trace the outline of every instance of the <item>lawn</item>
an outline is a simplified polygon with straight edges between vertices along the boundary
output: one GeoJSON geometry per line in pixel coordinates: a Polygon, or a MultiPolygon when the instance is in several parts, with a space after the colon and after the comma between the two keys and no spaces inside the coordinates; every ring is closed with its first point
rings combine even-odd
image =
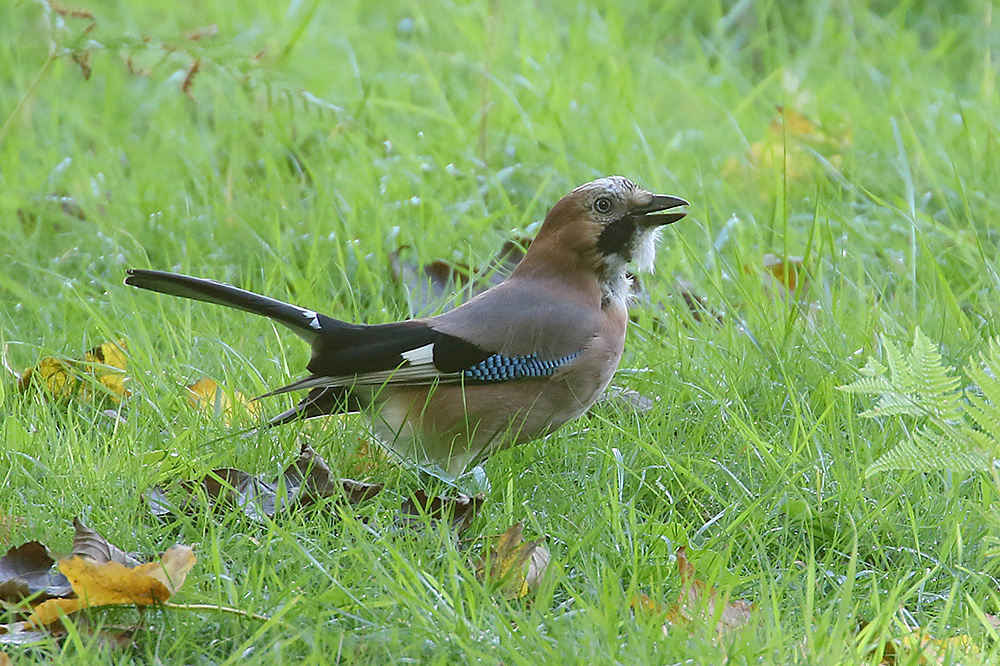
{"type": "MultiPolygon", "coordinates": [[[[60,637],[1,647],[17,663],[484,663],[488,664],[879,663],[888,642],[914,629],[979,651],[945,658],[991,661],[1000,649],[989,614],[1000,612],[1000,490],[988,474],[866,470],[915,425],[904,417],[862,418],[872,399],[838,390],[890,341],[908,349],[918,328],[940,349],[948,366],[963,366],[998,333],[997,263],[1000,163],[999,39],[990,2],[685,2],[583,3],[487,2],[144,2],[0,2],[0,338],[5,366],[20,373],[46,356],[77,358],[102,342],[127,339],[129,398],[55,400],[35,387],[22,392],[13,373],[0,382],[0,549],[34,539],[67,553],[76,515],[120,547],[151,557],[180,542],[192,546],[199,561],[173,602],[233,607],[268,620],[204,610],[90,610],[60,637]],[[299,339],[259,318],[123,287],[127,267],[153,268],[211,277],[355,321],[388,322],[411,316],[415,304],[393,272],[393,253],[403,247],[417,261],[485,266],[507,240],[531,236],[550,205],[578,184],[613,173],[692,202],[690,216],[665,231],[654,274],[643,276],[617,384],[655,400],[648,412],[611,400],[547,439],[496,455],[485,464],[485,504],[460,536],[439,522],[416,531],[395,526],[400,503],[416,490],[453,492],[368,452],[365,423],[351,416],[240,437],[254,417],[210,418],[189,407],[183,386],[207,375],[229,390],[255,396],[301,375],[309,352],[299,339]],[[294,459],[305,439],[341,474],[387,484],[375,499],[348,508],[332,502],[254,522],[237,507],[196,506],[180,519],[155,518],[143,495],[150,488],[231,466],[271,478],[294,459]],[[518,520],[529,539],[545,538],[552,560],[540,587],[524,599],[508,600],[475,577],[479,553],[518,520]],[[725,596],[757,605],[750,627],[720,635],[712,618],[678,623],[664,636],[665,611],[683,590],[675,553],[681,545],[702,580],[725,596]],[[109,647],[101,628],[142,624],[125,647],[109,647]],[[629,608],[640,593],[663,608],[629,608]]],[[[264,403],[269,414],[293,404],[284,396],[264,403]]]]}

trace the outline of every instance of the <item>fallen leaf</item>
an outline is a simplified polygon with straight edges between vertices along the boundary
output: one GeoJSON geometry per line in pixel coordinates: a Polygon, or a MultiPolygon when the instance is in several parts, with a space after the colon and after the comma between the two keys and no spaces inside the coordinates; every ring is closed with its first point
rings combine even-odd
{"type": "Polygon", "coordinates": [[[51,571],[55,562],[44,545],[37,541],[32,541],[9,549],[0,560],[0,602],[15,604],[32,597],[42,600],[55,597],[64,597],[72,591],[67,579],[57,572],[51,571]]]}
{"type": "Polygon", "coordinates": [[[88,557],[75,555],[59,560],[59,569],[69,580],[77,597],[69,599],[50,599],[38,605],[28,619],[26,629],[50,624],[62,616],[85,608],[112,605],[150,605],[167,601],[183,583],[187,574],[196,562],[192,548],[184,546],[174,546],[165,553],[160,562],[144,564],[131,568],[117,561],[98,562],[88,557]]]}
{"type": "MultiPolygon", "coordinates": [[[[48,633],[40,636],[34,629],[52,624],[64,615],[89,607],[111,605],[149,605],[166,601],[181,587],[196,561],[192,548],[184,546],[174,546],[167,550],[159,561],[141,564],[76,519],[74,523],[74,553],[57,561],[59,573],[52,570],[53,560],[44,545],[38,542],[30,542],[9,550],[0,560],[0,579],[20,582],[28,587],[34,607],[5,604],[16,613],[29,614],[27,620],[0,625],[0,643],[21,645],[58,634],[48,633]]],[[[107,634],[112,644],[119,644],[123,635],[107,634]]]]}
{"type": "Polygon", "coordinates": [[[304,506],[314,503],[318,500],[332,497],[341,498],[353,505],[374,497],[384,488],[383,484],[372,484],[344,478],[335,478],[324,459],[307,444],[302,444],[298,459],[285,470],[283,475],[290,504],[295,503],[304,506]]]}
{"type": "Polygon", "coordinates": [[[629,604],[632,609],[638,612],[649,615],[664,613],[664,608],[662,604],[652,599],[646,593],[638,592],[631,596],[629,604]]]}
{"type": "Polygon", "coordinates": [[[698,295],[695,290],[694,285],[682,278],[676,278],[676,285],[677,290],[687,306],[690,312],[692,317],[696,322],[713,321],[720,324],[724,323],[723,316],[709,308],[707,297],[698,295]]]}
{"type": "Polygon", "coordinates": [[[461,493],[454,497],[444,496],[428,497],[424,490],[417,490],[412,497],[404,500],[396,518],[397,526],[414,530],[422,529],[424,525],[424,517],[433,521],[445,521],[449,522],[456,536],[469,527],[485,500],[485,494],[471,496],[461,493]]]}
{"type": "Polygon", "coordinates": [[[75,556],[81,556],[89,558],[99,563],[110,562],[116,562],[132,568],[138,565],[139,561],[121,549],[111,543],[101,535],[83,523],[79,517],[75,517],[72,522],[74,529],[74,536],[71,554],[75,556]]]}
{"type": "Polygon", "coordinates": [[[773,254],[768,253],[763,256],[763,264],[766,272],[770,274],[776,280],[778,284],[784,287],[790,295],[794,295],[800,281],[799,274],[802,269],[803,257],[790,255],[783,259],[773,254]]]}
{"type": "Polygon", "coordinates": [[[303,444],[297,459],[284,470],[282,477],[285,492],[281,495],[278,482],[268,482],[240,469],[232,468],[219,468],[206,475],[200,482],[186,481],[179,483],[175,494],[157,485],[147,490],[146,499],[153,514],[161,517],[173,514],[190,513],[201,491],[213,505],[228,504],[241,508],[246,516],[258,522],[275,516],[278,512],[308,506],[322,499],[335,498],[354,504],[370,499],[380,492],[384,486],[343,478],[335,478],[325,461],[307,444],[303,444]],[[175,501],[171,499],[171,494],[181,496],[175,501]]]}
{"type": "Polygon", "coordinates": [[[231,425],[236,413],[236,405],[245,414],[255,418],[260,415],[260,409],[258,404],[247,399],[242,393],[235,391],[231,393],[225,391],[212,379],[208,377],[203,377],[186,387],[188,404],[192,407],[213,418],[222,418],[226,425],[231,425]]]}
{"type": "Polygon", "coordinates": [[[720,636],[747,625],[753,617],[756,609],[754,605],[744,600],[737,600],[729,602],[720,601],[717,591],[695,577],[695,568],[686,558],[686,547],[682,546],[676,552],[677,561],[683,589],[676,602],[667,610],[667,621],[672,625],[684,625],[699,622],[715,622],[715,634],[720,636]]]}
{"type": "Polygon", "coordinates": [[[275,486],[260,479],[243,470],[232,468],[219,468],[208,473],[199,484],[188,482],[181,485],[189,492],[183,507],[186,512],[194,498],[192,491],[199,487],[203,489],[208,499],[215,505],[227,503],[241,508],[246,516],[256,521],[261,521],[267,516],[273,516],[275,511],[275,502],[277,494],[275,486]]]}
{"type": "Polygon", "coordinates": [[[0,651],[0,666],[12,666],[12,661],[9,655],[5,652],[0,651]]]}
{"type": "Polygon", "coordinates": [[[43,358],[38,364],[24,371],[19,380],[19,389],[23,391],[33,384],[38,384],[46,388],[52,396],[58,399],[68,398],[78,395],[89,400],[94,394],[94,385],[100,385],[104,389],[99,393],[109,397],[116,404],[131,394],[125,386],[127,359],[125,355],[127,344],[123,338],[114,343],[104,343],[87,352],[82,362],[48,357],[43,358]]]}
{"type": "Polygon", "coordinates": [[[499,284],[509,276],[525,254],[525,250],[530,244],[530,239],[507,240],[492,261],[484,268],[476,270],[465,264],[434,261],[427,264],[420,264],[408,256],[412,249],[405,245],[391,254],[390,263],[393,275],[399,285],[405,290],[411,311],[415,314],[424,314],[445,309],[451,298],[458,291],[468,298],[499,284]]]}
{"type": "Polygon", "coordinates": [[[887,663],[884,657],[891,657],[891,664],[913,664],[933,666],[966,662],[960,660],[956,661],[957,657],[971,657],[981,652],[968,635],[959,635],[944,639],[938,639],[918,628],[890,641],[895,649],[890,651],[887,644],[882,663],[887,663]]]}
{"type": "Polygon", "coordinates": [[[523,521],[513,524],[500,538],[499,542],[484,555],[477,569],[477,575],[482,579],[500,586],[503,594],[508,599],[523,598],[537,588],[545,574],[550,561],[550,552],[543,546],[544,540],[523,542],[523,521]]]}
{"type": "Polygon", "coordinates": [[[193,30],[189,32],[185,35],[185,38],[191,41],[198,41],[207,38],[217,36],[218,32],[219,32],[217,24],[211,24],[211,25],[193,30]]]}
{"type": "Polygon", "coordinates": [[[153,562],[139,565],[133,570],[140,573],[160,581],[166,589],[169,595],[173,595],[184,583],[187,575],[196,563],[192,548],[187,546],[173,546],[164,553],[159,562],[153,562]]]}
{"type": "MultiPolygon", "coordinates": [[[[851,135],[847,132],[838,135],[825,131],[822,127],[791,107],[777,105],[777,114],[769,124],[763,138],[749,143],[747,158],[754,174],[767,176],[777,171],[782,173],[787,180],[800,180],[811,174],[821,162],[817,155],[835,168],[839,168],[842,161],[840,151],[851,144],[851,135]]],[[[740,171],[741,162],[737,157],[730,157],[722,168],[723,177],[730,177],[740,171]]]]}

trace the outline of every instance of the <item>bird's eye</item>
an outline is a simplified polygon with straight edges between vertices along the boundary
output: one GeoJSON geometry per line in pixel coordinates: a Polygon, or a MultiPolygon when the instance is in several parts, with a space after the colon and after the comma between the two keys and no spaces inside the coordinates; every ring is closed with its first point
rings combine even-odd
{"type": "Polygon", "coordinates": [[[603,214],[609,213],[612,208],[612,203],[610,199],[606,197],[599,197],[594,203],[594,207],[597,212],[603,214]]]}

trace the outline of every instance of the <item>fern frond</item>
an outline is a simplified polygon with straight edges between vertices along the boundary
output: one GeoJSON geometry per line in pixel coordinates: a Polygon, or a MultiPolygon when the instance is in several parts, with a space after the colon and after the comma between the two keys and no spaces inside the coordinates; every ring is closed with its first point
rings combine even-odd
{"type": "Polygon", "coordinates": [[[866,477],[882,471],[903,470],[926,472],[949,470],[969,472],[986,471],[990,469],[991,459],[977,447],[971,446],[969,441],[959,437],[953,432],[940,432],[934,429],[925,427],[917,431],[911,439],[901,441],[870,465],[866,471],[866,477]]]}
{"type": "Polygon", "coordinates": [[[922,397],[921,402],[931,416],[946,421],[952,421],[961,418],[962,407],[960,403],[961,396],[959,378],[953,374],[955,369],[944,365],[942,356],[931,340],[917,327],[915,334],[913,346],[907,360],[910,368],[915,394],[922,397]]]}
{"type": "Polygon", "coordinates": [[[903,392],[908,392],[912,391],[915,384],[911,367],[907,362],[902,352],[898,346],[890,340],[883,339],[883,343],[890,376],[898,391],[903,392]]]}
{"type": "Polygon", "coordinates": [[[959,379],[950,373],[954,370],[944,365],[942,357],[934,345],[918,328],[915,333],[914,342],[909,354],[905,354],[891,341],[885,340],[883,344],[888,368],[871,358],[861,372],[863,377],[850,384],[840,387],[844,392],[874,394],[879,396],[875,406],[860,415],[866,417],[897,415],[928,416],[943,421],[951,421],[957,419],[961,413],[959,379]]]}
{"type": "Polygon", "coordinates": [[[991,340],[986,352],[979,355],[979,362],[972,358],[966,370],[967,375],[971,381],[975,383],[978,390],[987,401],[993,405],[1000,406],[1000,381],[998,377],[1000,373],[1000,338],[991,340]]]}
{"type": "Polygon", "coordinates": [[[876,396],[876,405],[860,414],[865,417],[900,415],[926,418],[926,422],[908,438],[899,442],[869,466],[865,475],[887,470],[937,471],[947,469],[958,471],[991,471],[994,459],[1000,456],[1000,338],[990,341],[988,349],[976,360],[972,359],[965,372],[976,387],[963,392],[954,368],[945,365],[940,352],[930,339],[917,329],[909,352],[905,353],[891,341],[884,341],[886,367],[871,359],[861,371],[862,377],[841,389],[850,393],[864,393],[876,396]]]}
{"type": "Polygon", "coordinates": [[[979,433],[990,440],[991,443],[983,448],[994,455],[1000,454],[1000,411],[995,404],[989,402],[978,396],[968,395],[969,404],[965,410],[968,415],[981,430],[976,431],[966,426],[962,431],[969,430],[979,433]]]}

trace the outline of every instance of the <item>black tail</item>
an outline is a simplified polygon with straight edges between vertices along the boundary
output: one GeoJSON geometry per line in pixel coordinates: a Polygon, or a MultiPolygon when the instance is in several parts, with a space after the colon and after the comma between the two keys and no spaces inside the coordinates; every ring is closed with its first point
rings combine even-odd
{"type": "Polygon", "coordinates": [[[129,269],[125,284],[165,294],[226,306],[267,317],[288,327],[311,344],[317,340],[324,325],[336,321],[310,310],[212,280],[153,270],[129,269]]]}

